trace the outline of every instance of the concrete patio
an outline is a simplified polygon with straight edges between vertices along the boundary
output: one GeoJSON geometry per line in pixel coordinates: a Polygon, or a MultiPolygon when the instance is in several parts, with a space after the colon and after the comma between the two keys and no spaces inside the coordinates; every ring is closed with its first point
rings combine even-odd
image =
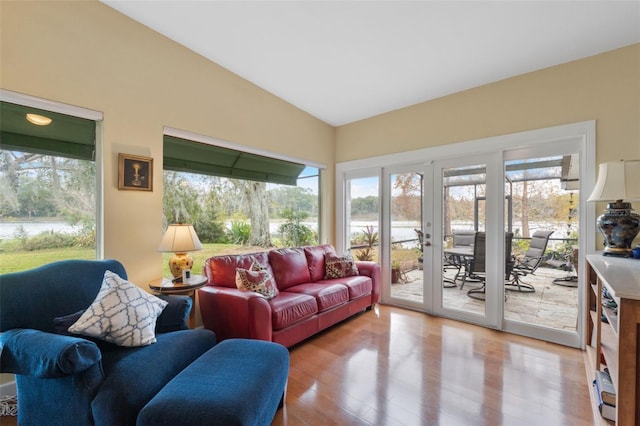
{"type": "MultiPolygon", "coordinates": [[[[523,281],[532,285],[536,291],[527,293],[523,292],[513,291],[511,286],[506,286],[505,319],[519,321],[563,330],[576,331],[578,312],[578,288],[565,285],[554,284],[554,280],[568,277],[570,273],[562,270],[545,267],[539,267],[535,274],[524,277],[523,281]]],[[[459,280],[456,286],[443,289],[443,305],[448,308],[480,313],[484,313],[485,301],[470,298],[467,292],[470,288],[479,287],[477,283],[467,282],[461,291],[459,280]]],[[[422,271],[418,269],[404,272],[406,282],[392,284],[391,294],[395,297],[418,301],[422,301],[422,271]]],[[[446,271],[445,277],[453,278],[454,271],[446,271]]]]}

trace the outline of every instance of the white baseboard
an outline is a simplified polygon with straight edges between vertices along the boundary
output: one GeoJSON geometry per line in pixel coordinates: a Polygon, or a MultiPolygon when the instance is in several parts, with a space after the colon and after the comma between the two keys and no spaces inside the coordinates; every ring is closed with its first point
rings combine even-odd
{"type": "Polygon", "coordinates": [[[5,383],[1,385],[0,386],[0,398],[2,398],[8,396],[17,395],[16,382],[14,381],[11,382],[5,383]]]}

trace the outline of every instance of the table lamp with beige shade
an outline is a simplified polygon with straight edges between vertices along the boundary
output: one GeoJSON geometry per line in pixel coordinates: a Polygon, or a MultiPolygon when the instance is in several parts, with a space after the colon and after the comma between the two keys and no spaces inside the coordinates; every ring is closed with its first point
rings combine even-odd
{"type": "Polygon", "coordinates": [[[193,259],[189,254],[189,252],[201,250],[203,247],[192,225],[179,223],[169,225],[157,250],[161,252],[174,252],[175,254],[169,260],[170,271],[174,277],[174,281],[180,281],[182,278],[182,270],[191,270],[193,263],[193,259]]]}

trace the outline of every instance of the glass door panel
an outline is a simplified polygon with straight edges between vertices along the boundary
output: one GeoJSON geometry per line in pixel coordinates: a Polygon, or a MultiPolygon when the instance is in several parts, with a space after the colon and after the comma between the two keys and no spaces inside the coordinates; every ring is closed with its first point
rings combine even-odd
{"type": "Polygon", "coordinates": [[[486,245],[486,164],[476,164],[470,166],[441,168],[442,191],[443,243],[441,256],[443,260],[442,308],[478,314],[485,316],[486,245]]]}
{"type": "Polygon", "coordinates": [[[424,306],[424,291],[423,244],[430,236],[422,231],[424,172],[407,169],[401,172],[388,174],[389,190],[388,204],[389,218],[389,238],[388,242],[389,262],[389,295],[396,303],[420,306],[424,306]]]}
{"type": "Polygon", "coordinates": [[[512,248],[514,263],[513,271],[506,286],[505,320],[533,326],[577,333],[578,309],[578,279],[576,271],[579,231],[579,219],[576,211],[579,201],[579,154],[539,157],[527,157],[505,161],[505,197],[511,197],[513,206],[509,220],[513,225],[514,238],[512,248]]]}
{"type": "Polygon", "coordinates": [[[346,225],[348,249],[356,260],[380,262],[379,235],[380,214],[379,193],[379,176],[368,176],[365,177],[346,179],[347,209],[346,225]]]}

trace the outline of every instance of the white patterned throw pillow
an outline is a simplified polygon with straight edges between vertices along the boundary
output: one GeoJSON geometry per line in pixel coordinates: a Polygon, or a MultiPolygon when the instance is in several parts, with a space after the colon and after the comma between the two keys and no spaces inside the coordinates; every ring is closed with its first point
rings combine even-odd
{"type": "Polygon", "coordinates": [[[133,347],[147,345],[156,342],[155,331],[156,320],[168,303],[160,298],[148,293],[114,273],[106,270],[100,291],[91,305],[68,330],[69,332],[93,337],[121,346],[133,347]]]}

